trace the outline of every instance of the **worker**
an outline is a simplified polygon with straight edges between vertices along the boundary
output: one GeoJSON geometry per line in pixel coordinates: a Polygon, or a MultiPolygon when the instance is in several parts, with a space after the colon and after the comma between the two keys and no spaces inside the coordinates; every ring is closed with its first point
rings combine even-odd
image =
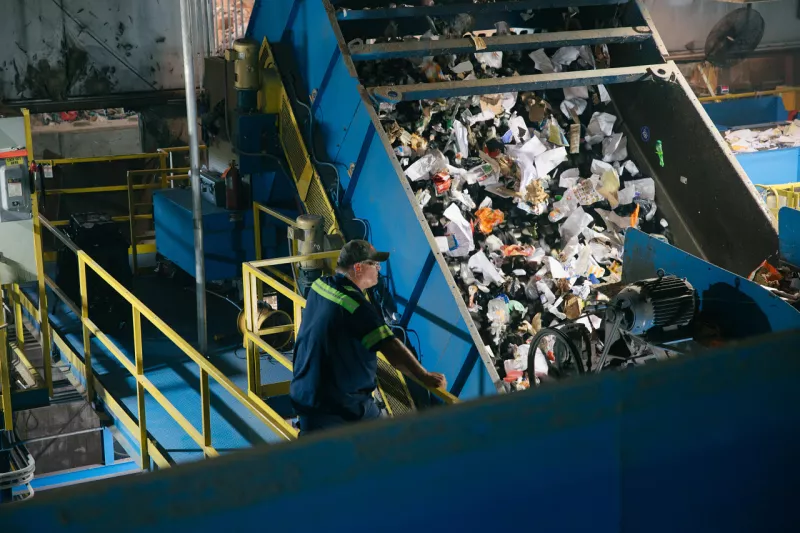
{"type": "Polygon", "coordinates": [[[290,388],[290,397],[299,419],[300,435],[357,421],[379,418],[380,412],[372,396],[376,386],[377,364],[377,351],[381,352],[391,364],[407,376],[413,376],[429,388],[446,388],[446,379],[442,374],[430,372],[423,368],[416,358],[394,335],[374,306],[367,300],[364,291],[377,285],[381,263],[388,259],[389,253],[376,251],[371,244],[363,240],[353,240],[343,247],[338,258],[336,275],[317,279],[311,287],[294,348],[294,373],[290,388]]]}

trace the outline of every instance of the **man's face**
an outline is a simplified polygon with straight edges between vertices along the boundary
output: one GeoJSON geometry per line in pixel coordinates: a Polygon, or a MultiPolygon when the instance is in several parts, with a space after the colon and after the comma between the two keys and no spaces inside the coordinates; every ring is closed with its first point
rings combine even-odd
{"type": "Polygon", "coordinates": [[[363,290],[368,289],[377,285],[380,269],[380,263],[373,261],[365,261],[357,264],[355,267],[359,287],[363,290]]]}

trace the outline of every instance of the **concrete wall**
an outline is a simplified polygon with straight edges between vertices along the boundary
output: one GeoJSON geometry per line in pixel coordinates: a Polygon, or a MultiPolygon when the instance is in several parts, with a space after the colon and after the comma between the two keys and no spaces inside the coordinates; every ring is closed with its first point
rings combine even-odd
{"type": "MultiPolygon", "coordinates": [[[[12,221],[0,223],[0,252],[4,257],[4,261],[0,263],[0,284],[35,279],[35,267],[32,234],[32,220],[12,221]]],[[[24,120],[20,117],[0,119],[0,148],[19,147],[25,147],[24,120]]]]}
{"type": "Polygon", "coordinates": [[[129,119],[111,121],[97,124],[65,123],[57,125],[53,124],[34,129],[32,133],[35,157],[43,159],[88,157],[129,154],[142,152],[138,117],[130,117],[129,119]]]}
{"type": "Polygon", "coordinates": [[[12,100],[28,98],[57,99],[73,96],[159,89],[183,88],[183,76],[180,31],[179,2],[155,0],[108,0],[101,2],[90,0],[3,0],[3,15],[0,19],[0,47],[4,52],[0,64],[0,97],[12,100]]]}
{"type": "MultiPolygon", "coordinates": [[[[707,36],[715,24],[729,12],[742,7],[742,4],[727,3],[717,0],[644,0],[669,51],[685,51],[688,43],[692,49],[703,49],[707,36]]],[[[800,21],[797,0],[777,0],[773,2],[758,3],[753,6],[765,19],[765,34],[761,45],[766,45],[792,42],[800,44],[800,21]]]]}

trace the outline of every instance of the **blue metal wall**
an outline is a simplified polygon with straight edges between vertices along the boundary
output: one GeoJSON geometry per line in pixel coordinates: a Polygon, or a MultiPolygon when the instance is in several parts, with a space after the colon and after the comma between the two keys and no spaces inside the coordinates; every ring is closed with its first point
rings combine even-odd
{"type": "Polygon", "coordinates": [[[796,514],[792,495],[797,494],[800,466],[795,441],[800,437],[798,331],[749,341],[713,353],[577,380],[562,386],[493,398],[390,421],[367,423],[287,444],[258,449],[150,474],[44,493],[23,505],[0,507],[0,523],[9,531],[58,531],[66,533],[142,532],[245,531],[259,524],[272,531],[406,532],[420,528],[470,532],[506,528],[541,531],[682,533],[796,531],[796,514]]]}
{"type": "Polygon", "coordinates": [[[748,153],[740,153],[735,156],[753,183],[763,185],[775,185],[796,182],[800,181],[800,148],[787,148],[781,149],[748,153]]]}
{"type": "Polygon", "coordinates": [[[735,127],[786,121],[788,117],[788,113],[784,106],[783,100],[779,95],[762,97],[704,103],[703,108],[720,130],[725,130],[735,127]]]}
{"type": "Polygon", "coordinates": [[[422,363],[431,370],[445,373],[450,379],[452,392],[463,398],[470,398],[496,392],[495,385],[484,364],[479,364],[470,327],[463,318],[466,313],[462,299],[444,271],[447,267],[442,258],[431,253],[434,241],[407,183],[393,153],[387,151],[388,142],[373,108],[358,80],[352,62],[340,52],[343,41],[332,13],[328,13],[320,0],[279,0],[257,3],[248,31],[249,36],[259,41],[265,37],[276,47],[282,45],[290,47],[304,87],[293,87],[300,93],[314,94],[312,107],[318,131],[328,158],[343,168],[355,165],[352,175],[340,171],[344,193],[341,207],[351,207],[356,216],[368,221],[371,229],[370,239],[376,247],[390,251],[389,282],[398,304],[398,313],[405,316],[404,326],[415,330],[420,337],[422,363]]]}

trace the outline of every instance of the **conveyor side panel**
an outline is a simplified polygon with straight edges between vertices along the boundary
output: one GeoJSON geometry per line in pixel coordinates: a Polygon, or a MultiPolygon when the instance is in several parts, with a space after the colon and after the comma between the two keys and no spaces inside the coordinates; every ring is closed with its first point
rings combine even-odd
{"type": "MultiPolygon", "coordinates": [[[[342,168],[352,168],[359,185],[352,189],[351,206],[356,216],[369,221],[372,243],[392,253],[386,273],[401,316],[411,299],[427,258],[435,244],[411,191],[404,179],[399,179],[403,172],[396,160],[373,108],[357,79],[352,62],[337,51],[344,45],[332,12],[328,12],[321,1],[305,2],[298,8],[291,30],[286,32],[278,19],[263,17],[252,21],[250,29],[253,38],[280,42],[282,35],[290,36],[299,72],[315,97],[313,104],[316,123],[322,130],[327,155],[338,154],[334,161],[342,168]],[[315,55],[326,59],[317,66],[310,60],[307,47],[313,36],[315,55]],[[336,65],[328,69],[330,58],[336,58],[336,65]],[[307,26],[312,20],[319,26],[307,26]]],[[[498,378],[492,364],[474,364],[469,355],[478,334],[472,325],[467,325],[460,310],[464,305],[453,284],[448,283],[442,269],[448,268],[439,256],[430,278],[424,285],[408,327],[416,331],[419,337],[423,364],[431,370],[455,377],[462,374],[460,397],[465,398],[494,393],[498,378]],[[493,377],[485,374],[487,365],[494,373],[493,377]],[[465,362],[473,365],[462,372],[465,362]]],[[[342,190],[347,191],[351,178],[348,172],[340,171],[342,190]]]]}

